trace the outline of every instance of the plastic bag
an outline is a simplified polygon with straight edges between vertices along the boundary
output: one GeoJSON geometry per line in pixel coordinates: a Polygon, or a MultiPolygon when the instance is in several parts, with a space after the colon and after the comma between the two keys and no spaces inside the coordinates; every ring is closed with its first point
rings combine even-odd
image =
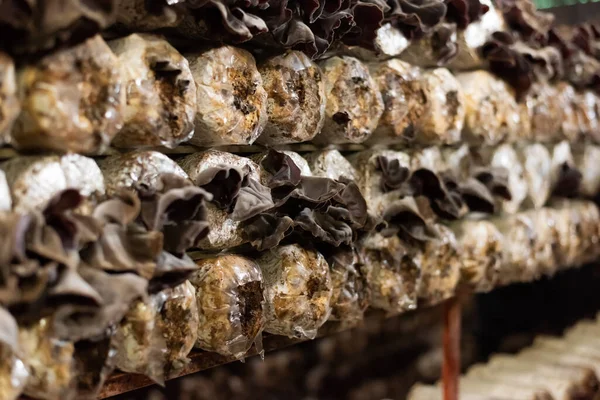
{"type": "Polygon", "coordinates": [[[265,310],[266,322],[265,331],[293,338],[312,339],[316,337],[318,329],[327,321],[331,312],[331,307],[330,303],[333,290],[328,263],[320,253],[305,249],[297,245],[289,245],[277,247],[261,255],[257,262],[262,270],[265,290],[265,310]]]}
{"type": "Polygon", "coordinates": [[[76,371],[73,360],[74,344],[53,337],[51,319],[45,318],[30,326],[20,327],[19,332],[20,345],[23,356],[23,360],[30,373],[25,389],[25,394],[36,399],[61,400],[75,398],[76,371]]]}
{"type": "Polygon", "coordinates": [[[224,355],[242,359],[253,343],[257,343],[257,350],[262,352],[261,341],[261,334],[265,326],[263,287],[263,279],[261,271],[255,262],[245,257],[234,255],[224,255],[196,261],[200,268],[190,279],[191,283],[195,287],[199,318],[198,325],[198,339],[195,345],[204,350],[217,352],[224,355]]]}
{"type": "Polygon", "coordinates": [[[416,309],[418,288],[421,280],[421,267],[419,263],[419,258],[412,257],[408,252],[406,247],[396,235],[386,239],[377,235],[362,247],[365,265],[369,265],[372,269],[368,283],[372,294],[371,305],[376,308],[382,309],[391,314],[396,314],[416,309]]]}

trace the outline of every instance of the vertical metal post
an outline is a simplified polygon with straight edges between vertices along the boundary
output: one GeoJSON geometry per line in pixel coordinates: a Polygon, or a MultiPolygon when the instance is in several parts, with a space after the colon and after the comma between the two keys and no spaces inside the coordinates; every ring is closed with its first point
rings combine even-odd
{"type": "Polygon", "coordinates": [[[443,400],[459,400],[460,354],[461,318],[461,309],[459,297],[453,297],[445,302],[444,307],[443,353],[442,379],[443,395],[443,400]]]}

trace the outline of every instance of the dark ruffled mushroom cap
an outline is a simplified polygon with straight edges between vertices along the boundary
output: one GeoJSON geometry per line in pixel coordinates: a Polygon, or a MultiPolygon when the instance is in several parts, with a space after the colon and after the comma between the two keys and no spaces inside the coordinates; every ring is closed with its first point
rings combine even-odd
{"type": "Polygon", "coordinates": [[[386,209],[383,216],[385,227],[381,230],[381,234],[385,237],[396,235],[405,242],[411,245],[420,244],[437,239],[438,235],[433,225],[433,215],[423,215],[422,210],[427,208],[416,202],[414,198],[410,197],[406,197],[392,202],[386,209]]]}
{"type": "Polygon", "coordinates": [[[0,231],[6,239],[0,247],[0,302],[25,321],[36,320],[45,315],[53,314],[54,331],[58,337],[74,341],[102,337],[110,326],[120,321],[134,301],[145,296],[148,291],[156,291],[179,284],[198,268],[185,253],[194,243],[208,233],[208,225],[205,217],[204,200],[212,197],[207,192],[176,176],[166,174],[158,178],[158,183],[155,188],[138,187],[136,192],[124,191],[96,206],[90,215],[81,215],[75,211],[84,199],[76,190],[65,190],[51,199],[42,212],[35,212],[25,215],[0,213],[0,231]]]}
{"type": "Polygon", "coordinates": [[[444,19],[447,9],[446,5],[443,0],[393,0],[386,2],[391,9],[386,12],[386,16],[385,21],[390,23],[397,28],[410,40],[419,39],[429,32],[444,19]]]}
{"type": "Polygon", "coordinates": [[[212,196],[212,201],[218,208],[226,210],[234,221],[245,221],[273,207],[273,202],[269,188],[263,185],[257,180],[251,177],[249,173],[239,168],[228,165],[219,166],[208,168],[199,175],[196,180],[196,185],[204,190],[212,196]]]}
{"type": "Polygon", "coordinates": [[[455,23],[458,29],[464,30],[468,25],[479,20],[484,14],[488,12],[489,8],[487,5],[483,4],[478,0],[446,0],[445,3],[447,7],[447,12],[445,18],[447,21],[455,23]]]}
{"type": "Polygon", "coordinates": [[[62,46],[69,46],[77,44],[96,34],[113,23],[115,11],[115,0],[88,0],[84,1],[76,0],[5,0],[0,3],[0,46],[14,54],[39,54],[48,52],[62,46]]]}
{"type": "Polygon", "coordinates": [[[3,238],[0,254],[0,303],[8,308],[23,321],[36,320],[48,314],[65,302],[78,301],[96,304],[100,302],[99,295],[81,279],[77,272],[79,261],[79,242],[90,237],[87,218],[76,215],[73,210],[80,205],[84,198],[75,190],[67,190],[58,194],[50,201],[42,212],[32,212],[28,214],[4,213],[0,215],[0,228],[3,238]]]}
{"type": "Polygon", "coordinates": [[[532,86],[534,79],[533,67],[524,54],[515,49],[513,46],[516,42],[512,35],[507,32],[495,32],[489,41],[484,44],[481,49],[481,53],[483,57],[488,63],[490,71],[504,80],[515,89],[516,94],[518,98],[522,98],[532,86]]]}
{"type": "Polygon", "coordinates": [[[400,196],[425,197],[428,201],[431,208],[438,216],[444,219],[454,220],[464,215],[465,210],[463,202],[456,192],[451,191],[447,185],[450,181],[444,180],[442,175],[425,168],[420,168],[411,172],[407,168],[400,166],[399,161],[382,156],[378,157],[378,166],[382,174],[381,188],[384,193],[393,190],[400,190],[400,196]]]}
{"type": "MultiPolygon", "coordinates": [[[[329,0],[322,0],[318,1],[308,0],[289,1],[285,0],[269,1],[269,8],[265,10],[262,16],[266,23],[275,41],[283,47],[301,50],[311,57],[315,58],[325,53],[334,42],[338,41],[356,25],[353,14],[355,1],[329,0]]],[[[381,24],[379,20],[375,25],[381,24]]]]}
{"type": "Polygon", "coordinates": [[[537,10],[535,4],[530,0],[502,0],[497,2],[500,9],[504,16],[505,21],[512,30],[518,33],[519,37],[528,41],[541,42],[545,41],[554,21],[553,14],[544,12],[537,10]]]}
{"type": "Polygon", "coordinates": [[[458,53],[458,45],[456,41],[456,36],[457,26],[454,24],[442,23],[433,28],[431,35],[431,46],[433,51],[437,56],[437,66],[443,66],[450,62],[458,53]]]}
{"type": "Polygon", "coordinates": [[[228,38],[234,42],[245,42],[257,35],[268,31],[268,26],[258,13],[270,6],[267,0],[234,1],[214,0],[187,0],[180,5],[186,7],[189,14],[180,29],[185,34],[196,33],[207,38],[214,37],[228,38]]]}
{"type": "Polygon", "coordinates": [[[173,174],[162,174],[155,187],[138,186],[137,191],[142,206],[136,222],[145,228],[148,234],[160,233],[162,245],[161,251],[156,259],[156,268],[153,272],[150,282],[149,290],[153,292],[176,286],[186,280],[198,267],[185,252],[191,248],[200,240],[207,236],[209,231],[204,200],[212,200],[212,195],[183,178],[173,174]]]}
{"type": "Polygon", "coordinates": [[[554,28],[549,31],[548,43],[559,51],[563,59],[564,67],[564,77],[575,87],[579,89],[589,88],[599,92],[600,90],[600,53],[599,49],[600,43],[597,36],[597,28],[592,25],[585,25],[578,27],[565,27],[565,26],[554,28]]]}
{"type": "Polygon", "coordinates": [[[583,176],[577,167],[565,161],[560,167],[558,178],[552,190],[552,195],[554,196],[571,198],[576,197],[579,193],[583,176]]]}
{"type": "Polygon", "coordinates": [[[327,178],[306,176],[301,175],[300,169],[288,155],[271,149],[262,161],[263,168],[271,174],[269,185],[274,203],[274,207],[246,221],[243,228],[245,234],[253,246],[260,250],[265,250],[278,244],[288,236],[294,234],[294,239],[306,237],[313,241],[331,246],[350,245],[356,238],[359,231],[370,228],[374,225],[367,211],[366,202],[355,183],[346,180],[338,181],[327,178]]]}
{"type": "Polygon", "coordinates": [[[495,197],[509,201],[513,198],[509,188],[508,177],[508,172],[505,168],[499,167],[476,167],[472,172],[472,177],[486,186],[490,193],[495,197]]]}

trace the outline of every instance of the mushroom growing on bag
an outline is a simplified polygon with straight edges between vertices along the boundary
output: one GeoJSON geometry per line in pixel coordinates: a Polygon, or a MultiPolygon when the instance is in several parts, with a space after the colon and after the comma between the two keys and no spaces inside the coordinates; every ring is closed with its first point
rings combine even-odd
{"type": "Polygon", "coordinates": [[[197,244],[199,248],[207,250],[218,250],[235,247],[247,241],[242,234],[242,223],[273,206],[270,190],[261,183],[261,168],[252,160],[229,153],[213,150],[191,154],[179,161],[180,165],[194,183],[213,195],[212,201],[207,204],[207,220],[211,228],[207,237],[197,244]]]}
{"type": "Polygon", "coordinates": [[[187,179],[187,175],[176,162],[160,152],[152,151],[138,150],[123,154],[109,157],[98,161],[98,163],[103,175],[107,194],[112,195],[124,188],[131,188],[137,185],[142,185],[151,188],[156,187],[160,180],[160,176],[164,174],[172,174],[187,179]]]}
{"type": "Polygon", "coordinates": [[[42,207],[58,193],[67,189],[76,189],[86,200],[82,206],[84,210],[90,211],[91,205],[104,196],[105,192],[104,180],[101,171],[93,159],[76,154],[70,154],[61,156],[23,156],[10,159],[0,164],[0,168],[5,172],[7,181],[11,191],[13,206],[16,211],[27,211],[42,207]]]}

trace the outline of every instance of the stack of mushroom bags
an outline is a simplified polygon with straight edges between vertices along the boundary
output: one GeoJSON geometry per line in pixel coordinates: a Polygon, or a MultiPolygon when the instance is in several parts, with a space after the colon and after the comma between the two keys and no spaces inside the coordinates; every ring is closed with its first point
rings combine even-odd
{"type": "Polygon", "coordinates": [[[600,32],[593,26],[553,27],[552,18],[522,0],[494,4],[479,0],[274,2],[121,1],[31,1],[26,10],[14,0],[0,3],[0,173],[0,289],[1,399],[17,399],[22,393],[37,399],[95,398],[113,370],[144,374],[160,384],[183,371],[193,347],[242,360],[250,349],[262,354],[262,333],[312,340],[325,324],[347,327],[360,323],[368,307],[392,315],[441,302],[461,290],[484,291],[515,282],[527,282],[598,258],[600,215],[592,199],[600,192],[599,62],[600,32]]]}
{"type": "MultiPolygon", "coordinates": [[[[522,350],[516,354],[500,354],[492,355],[487,363],[472,365],[460,379],[460,399],[509,399],[548,400],[595,399],[598,393],[600,372],[600,353],[598,349],[600,330],[600,319],[595,320],[584,320],[567,329],[562,337],[539,336],[534,340],[533,345],[522,350]]],[[[438,385],[415,384],[408,396],[408,400],[433,400],[442,398],[442,388],[438,385]]]]}

